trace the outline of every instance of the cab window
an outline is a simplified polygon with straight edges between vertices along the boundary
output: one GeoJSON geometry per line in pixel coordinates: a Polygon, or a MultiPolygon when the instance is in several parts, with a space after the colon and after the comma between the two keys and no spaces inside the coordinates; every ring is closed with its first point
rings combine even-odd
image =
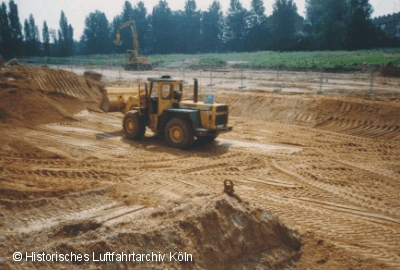
{"type": "Polygon", "coordinates": [[[145,83],[140,83],[140,96],[147,96],[147,84],[145,83]]]}
{"type": "Polygon", "coordinates": [[[158,84],[155,82],[151,82],[150,89],[151,93],[151,97],[154,98],[158,97],[158,84]]]}
{"type": "Polygon", "coordinates": [[[180,83],[176,84],[175,83],[173,91],[174,95],[174,97],[172,97],[176,100],[180,101],[182,98],[182,84],[178,84],[180,83]]]}
{"type": "Polygon", "coordinates": [[[170,100],[172,96],[172,92],[173,88],[172,84],[169,84],[163,83],[161,87],[161,98],[165,100],[170,100]]]}

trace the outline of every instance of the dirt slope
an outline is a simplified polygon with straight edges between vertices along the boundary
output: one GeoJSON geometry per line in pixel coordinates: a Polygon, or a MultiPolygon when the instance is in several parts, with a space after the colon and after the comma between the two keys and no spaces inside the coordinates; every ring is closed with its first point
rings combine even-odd
{"type": "Polygon", "coordinates": [[[15,121],[30,125],[40,124],[61,121],[70,120],[74,114],[84,109],[86,104],[95,103],[99,100],[102,88],[101,85],[89,79],[84,78],[67,71],[44,68],[32,68],[20,66],[9,68],[3,68],[0,72],[0,123],[6,124],[15,122],[15,121]]]}
{"type": "Polygon", "coordinates": [[[231,94],[229,95],[221,93],[216,96],[219,100],[231,105],[231,113],[235,116],[241,116],[252,118],[256,116],[259,120],[312,127],[347,134],[372,138],[379,137],[383,137],[389,139],[400,139],[400,105],[398,101],[353,98],[351,97],[341,98],[329,96],[305,95],[280,95],[264,93],[253,94],[231,94]]]}

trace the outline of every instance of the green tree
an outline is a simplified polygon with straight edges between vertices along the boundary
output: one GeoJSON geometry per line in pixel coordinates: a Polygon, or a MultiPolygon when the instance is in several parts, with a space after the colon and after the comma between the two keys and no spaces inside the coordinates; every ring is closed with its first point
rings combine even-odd
{"type": "Polygon", "coordinates": [[[68,51],[68,55],[73,55],[74,53],[74,40],[73,38],[74,30],[71,24],[69,24],[68,27],[68,36],[67,43],[68,51]]]}
{"type": "Polygon", "coordinates": [[[45,56],[49,56],[50,54],[50,39],[49,30],[46,21],[44,21],[43,24],[42,32],[43,48],[43,52],[45,56]]]}
{"type": "Polygon", "coordinates": [[[196,0],[186,0],[183,17],[183,24],[179,25],[181,27],[175,27],[176,31],[182,34],[183,38],[182,39],[182,51],[180,52],[187,53],[193,53],[199,51],[201,43],[201,16],[200,11],[197,10],[196,0]]]}
{"type": "Polygon", "coordinates": [[[32,55],[31,46],[30,47],[31,40],[31,36],[29,24],[27,19],[25,19],[24,24],[25,44],[24,52],[25,55],[30,56],[32,55]]]}
{"type": "Polygon", "coordinates": [[[10,56],[12,57],[20,55],[20,51],[22,48],[23,40],[22,31],[22,27],[19,19],[18,10],[18,6],[13,2],[15,1],[11,0],[9,2],[9,11],[8,15],[10,31],[10,56]]]}
{"type": "Polygon", "coordinates": [[[26,55],[30,56],[39,55],[40,51],[39,49],[39,45],[40,41],[39,40],[38,27],[36,26],[34,18],[32,14],[30,14],[29,20],[25,19],[24,24],[24,28],[25,38],[24,43],[25,49],[24,51],[26,55]]]}
{"type": "MultiPolygon", "coordinates": [[[[120,32],[123,43],[119,46],[121,51],[124,52],[127,50],[132,50],[133,46],[133,39],[130,28],[128,27],[126,28],[121,30],[120,32]]],[[[125,1],[124,3],[123,10],[121,14],[121,20],[117,26],[118,28],[120,24],[121,24],[130,20],[134,20],[134,14],[132,5],[129,1],[125,1]]]]}
{"type": "Polygon", "coordinates": [[[265,9],[264,4],[262,0],[251,0],[251,9],[249,13],[249,32],[247,40],[247,49],[252,51],[265,49],[267,45],[268,30],[267,25],[267,18],[265,14],[265,9]]]}
{"type": "Polygon", "coordinates": [[[311,26],[311,33],[314,40],[316,48],[322,50],[326,49],[331,50],[339,50],[345,48],[346,34],[346,28],[347,0],[306,0],[306,9],[307,19],[311,26]]]}
{"type": "Polygon", "coordinates": [[[207,52],[218,51],[222,49],[223,27],[223,14],[221,8],[220,2],[218,0],[214,0],[212,4],[209,7],[207,11],[202,13],[202,38],[203,50],[207,52]]]}
{"type": "Polygon", "coordinates": [[[269,29],[271,36],[272,48],[279,51],[291,49],[294,45],[295,36],[296,30],[296,17],[298,16],[297,11],[297,7],[293,0],[276,0],[273,6],[273,12],[270,18],[269,23],[269,29]]]}
{"type": "Polygon", "coordinates": [[[264,3],[262,0],[252,0],[251,3],[251,12],[250,10],[251,16],[251,21],[252,25],[262,24],[266,19],[264,3]]]}
{"type": "Polygon", "coordinates": [[[139,1],[135,6],[133,10],[133,20],[135,21],[140,49],[141,54],[147,54],[149,45],[149,37],[150,39],[149,31],[150,27],[149,26],[149,22],[147,18],[147,10],[145,6],[143,1],[139,1]]]}
{"type": "Polygon", "coordinates": [[[124,22],[127,21],[132,20],[133,14],[133,9],[132,5],[129,1],[125,1],[124,4],[122,14],[122,18],[124,22]]]}
{"type": "Polygon", "coordinates": [[[95,12],[88,15],[85,20],[85,27],[82,35],[80,41],[81,48],[83,53],[88,54],[103,54],[108,53],[111,45],[111,39],[109,35],[109,23],[106,17],[105,13],[96,10],[95,12]]]}
{"type": "Polygon", "coordinates": [[[154,42],[154,52],[164,54],[173,52],[175,42],[174,38],[174,25],[172,22],[172,14],[167,2],[164,0],[160,0],[158,5],[154,6],[151,17],[151,26],[152,34],[154,42]]]}
{"type": "Polygon", "coordinates": [[[346,24],[347,35],[346,36],[347,49],[353,50],[370,48],[372,44],[371,36],[373,36],[373,27],[371,21],[371,16],[373,9],[368,0],[349,0],[348,5],[348,9],[346,24]]]}
{"type": "Polygon", "coordinates": [[[59,22],[60,28],[58,31],[59,52],[60,56],[68,56],[73,54],[73,29],[71,25],[69,24],[68,26],[68,21],[63,11],[61,11],[60,21],[59,22]]]}
{"type": "Polygon", "coordinates": [[[6,5],[3,1],[0,8],[0,56],[1,54],[4,58],[8,58],[10,57],[11,47],[11,37],[9,21],[7,11],[7,7],[6,5]]]}
{"type": "Polygon", "coordinates": [[[249,23],[248,12],[242,5],[239,0],[230,0],[230,6],[228,10],[225,25],[225,39],[226,45],[228,49],[237,51],[241,51],[245,49],[246,39],[247,34],[248,36],[249,23]]]}

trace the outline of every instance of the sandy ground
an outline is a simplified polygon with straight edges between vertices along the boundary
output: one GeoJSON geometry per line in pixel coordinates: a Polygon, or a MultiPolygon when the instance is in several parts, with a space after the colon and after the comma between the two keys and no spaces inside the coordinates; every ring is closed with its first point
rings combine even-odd
{"type": "MultiPolygon", "coordinates": [[[[234,127],[233,132],[222,135],[211,144],[194,144],[192,149],[184,151],[171,148],[149,131],[141,142],[124,139],[121,128],[122,113],[102,113],[96,107],[103,85],[62,70],[50,72],[33,68],[24,71],[2,70],[0,114],[0,264],[7,269],[36,268],[50,269],[71,268],[69,263],[17,263],[12,261],[13,252],[80,253],[131,252],[135,250],[146,252],[190,251],[195,257],[196,263],[134,264],[103,263],[73,264],[76,268],[97,269],[124,269],[128,267],[168,269],[400,269],[400,181],[400,130],[399,79],[375,77],[374,98],[367,98],[370,82],[366,74],[326,74],[327,79],[322,96],[315,93],[319,90],[319,73],[284,73],[283,91],[274,92],[276,76],[272,71],[245,71],[244,89],[239,89],[241,72],[235,71],[218,72],[213,80],[214,86],[208,86],[207,72],[193,71],[185,73],[186,78],[201,77],[201,93],[215,93],[217,101],[230,104],[230,122],[234,127]],[[222,194],[225,179],[235,182],[235,192],[245,203],[222,194]]],[[[106,85],[130,86],[137,77],[137,72],[122,72],[124,79],[116,80],[117,70],[107,70],[103,79],[106,85]]],[[[138,74],[143,78],[158,76],[161,70],[138,74]]],[[[185,92],[192,93],[189,79],[185,92]]],[[[168,71],[177,77],[181,71],[168,71]]]]}

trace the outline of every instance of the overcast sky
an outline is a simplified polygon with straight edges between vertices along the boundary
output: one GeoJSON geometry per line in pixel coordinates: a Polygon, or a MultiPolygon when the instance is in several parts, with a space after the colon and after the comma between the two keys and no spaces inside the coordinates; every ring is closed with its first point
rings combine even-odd
{"type": "MultiPolygon", "coordinates": [[[[90,12],[94,12],[96,9],[105,13],[109,21],[112,21],[113,17],[121,13],[125,0],[34,0],[13,0],[18,6],[20,21],[23,27],[24,21],[32,13],[36,23],[38,25],[41,38],[41,31],[44,19],[50,29],[59,29],[59,22],[61,10],[63,10],[68,20],[74,29],[74,39],[79,40],[83,30],[85,18],[90,12]]],[[[400,0],[369,0],[374,10],[372,17],[390,14],[396,12],[400,12],[400,0]]],[[[173,10],[183,9],[186,0],[167,0],[169,7],[173,10]]],[[[203,10],[207,10],[213,0],[196,0],[197,8],[203,10]]],[[[298,9],[298,13],[305,18],[305,0],[294,0],[298,9]]],[[[147,9],[147,13],[151,13],[153,6],[157,4],[160,0],[143,0],[147,9]]],[[[275,0],[264,0],[264,5],[266,9],[266,14],[269,15],[272,13],[272,6],[275,0]]],[[[223,12],[226,13],[230,0],[220,0],[223,12]]],[[[250,9],[251,0],[241,0],[241,2],[246,9],[250,9]]],[[[131,0],[132,7],[141,0],[131,0]]],[[[5,1],[8,8],[8,0],[5,1]]]]}

